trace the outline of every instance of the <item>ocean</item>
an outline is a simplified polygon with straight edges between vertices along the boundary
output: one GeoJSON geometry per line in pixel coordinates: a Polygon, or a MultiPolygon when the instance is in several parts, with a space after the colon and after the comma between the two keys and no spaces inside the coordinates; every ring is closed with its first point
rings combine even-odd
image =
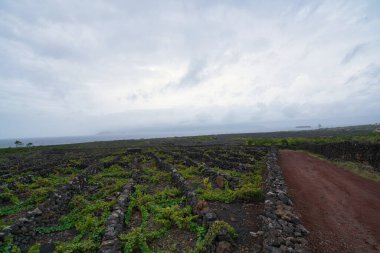
{"type": "Polygon", "coordinates": [[[15,141],[18,140],[22,142],[24,146],[28,143],[32,143],[34,147],[35,146],[57,145],[64,144],[69,144],[101,141],[124,140],[129,139],[133,139],[140,138],[135,136],[117,135],[113,136],[107,135],[96,135],[92,136],[81,136],[59,137],[53,137],[31,138],[22,138],[4,139],[0,139],[0,148],[15,147],[15,141]]]}

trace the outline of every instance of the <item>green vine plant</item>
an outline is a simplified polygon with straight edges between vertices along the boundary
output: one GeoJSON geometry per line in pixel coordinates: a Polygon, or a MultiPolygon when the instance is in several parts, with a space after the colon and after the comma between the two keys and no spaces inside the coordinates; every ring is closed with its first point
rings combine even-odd
{"type": "Polygon", "coordinates": [[[163,237],[173,228],[177,228],[195,233],[199,242],[203,240],[207,229],[196,222],[198,216],[192,214],[192,208],[185,204],[185,199],[177,188],[166,188],[162,191],[156,193],[152,195],[145,192],[147,186],[138,185],[135,192],[131,198],[128,208],[125,215],[125,223],[128,225],[131,221],[133,209],[134,210],[138,209],[141,213],[142,218],[141,225],[137,227],[131,228],[129,232],[120,236],[120,238],[124,243],[124,253],[130,253],[137,249],[144,253],[149,253],[153,251],[149,246],[149,242],[163,237]]]}
{"type": "Polygon", "coordinates": [[[0,246],[0,253],[21,253],[20,249],[15,245],[13,243],[12,237],[8,237],[10,236],[6,237],[4,241],[0,246]]]}

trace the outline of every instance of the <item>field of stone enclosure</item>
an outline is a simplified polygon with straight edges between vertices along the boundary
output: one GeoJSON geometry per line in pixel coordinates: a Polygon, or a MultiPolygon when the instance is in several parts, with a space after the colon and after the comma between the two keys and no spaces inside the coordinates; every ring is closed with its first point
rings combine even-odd
{"type": "Polygon", "coordinates": [[[174,252],[215,252],[219,253],[238,252],[305,252],[306,239],[309,232],[293,210],[293,200],[288,195],[285,181],[278,163],[278,148],[266,146],[248,145],[244,142],[214,143],[208,139],[193,139],[184,145],[165,141],[150,142],[146,141],[106,142],[102,143],[3,149],[0,154],[0,252],[174,252]]]}

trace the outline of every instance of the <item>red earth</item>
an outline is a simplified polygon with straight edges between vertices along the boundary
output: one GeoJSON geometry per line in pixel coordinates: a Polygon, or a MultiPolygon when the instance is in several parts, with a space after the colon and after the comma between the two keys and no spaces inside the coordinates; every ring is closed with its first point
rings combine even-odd
{"type": "Polygon", "coordinates": [[[283,171],[290,195],[294,201],[294,207],[295,211],[300,217],[305,227],[311,232],[307,238],[308,242],[308,251],[313,252],[380,252],[380,183],[375,182],[361,177],[334,165],[327,161],[309,155],[304,152],[300,152],[287,150],[280,150],[279,163],[283,171]]]}

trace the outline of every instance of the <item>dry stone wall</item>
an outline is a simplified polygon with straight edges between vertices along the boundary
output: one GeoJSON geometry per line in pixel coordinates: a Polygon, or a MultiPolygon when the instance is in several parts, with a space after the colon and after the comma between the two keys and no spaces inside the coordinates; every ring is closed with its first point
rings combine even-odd
{"type": "Polygon", "coordinates": [[[268,154],[267,163],[267,167],[265,185],[266,198],[265,202],[264,213],[261,217],[263,224],[263,230],[264,234],[263,247],[264,252],[270,253],[293,252],[301,253],[306,251],[306,243],[305,236],[309,233],[301,223],[300,219],[295,215],[292,208],[293,204],[287,193],[287,187],[283,177],[282,170],[278,164],[277,149],[273,148],[268,154]]]}
{"type": "Polygon", "coordinates": [[[335,159],[348,161],[361,162],[365,162],[373,166],[376,171],[380,172],[380,144],[363,143],[353,142],[341,142],[337,143],[315,144],[302,144],[299,148],[315,153],[320,154],[324,156],[329,159],[335,159]]]}
{"type": "Polygon", "coordinates": [[[108,218],[106,222],[106,227],[105,231],[99,251],[99,253],[122,253],[122,245],[119,236],[125,227],[124,218],[124,214],[127,210],[127,206],[130,200],[130,196],[134,193],[134,183],[132,179],[123,189],[123,191],[120,195],[116,204],[113,208],[113,210],[111,214],[108,218]]]}

